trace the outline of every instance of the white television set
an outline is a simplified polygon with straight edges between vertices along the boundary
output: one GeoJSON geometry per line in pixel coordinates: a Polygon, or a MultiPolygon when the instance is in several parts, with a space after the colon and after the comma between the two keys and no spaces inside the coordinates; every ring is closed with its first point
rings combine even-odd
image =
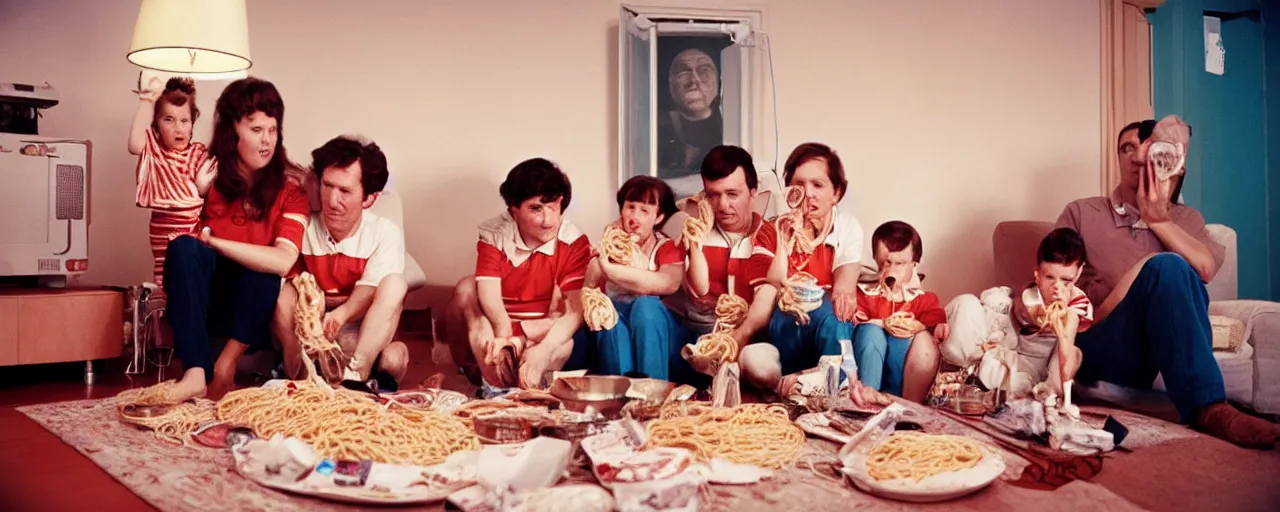
{"type": "Polygon", "coordinates": [[[91,174],[91,144],[89,140],[9,133],[0,133],[0,280],[25,277],[35,278],[41,286],[64,287],[69,280],[88,270],[89,187],[91,174]]]}

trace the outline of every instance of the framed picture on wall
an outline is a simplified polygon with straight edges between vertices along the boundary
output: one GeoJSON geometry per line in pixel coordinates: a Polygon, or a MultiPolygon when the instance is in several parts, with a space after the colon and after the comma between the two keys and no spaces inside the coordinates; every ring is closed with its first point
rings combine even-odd
{"type": "MultiPolygon", "coordinates": [[[[746,42],[760,21],[760,12],[688,9],[676,10],[623,5],[620,12],[619,105],[619,142],[618,185],[635,175],[657,176],[670,184],[679,199],[701,192],[700,164],[707,151],[719,144],[740,145],[756,156],[756,114],[754,48],[746,42]]],[[[771,171],[771,167],[758,169],[762,172],[771,171]]]]}

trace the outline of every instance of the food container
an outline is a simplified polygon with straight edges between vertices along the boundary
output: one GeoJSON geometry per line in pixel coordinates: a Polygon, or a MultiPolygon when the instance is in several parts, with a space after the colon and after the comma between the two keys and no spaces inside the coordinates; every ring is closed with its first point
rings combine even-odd
{"type": "Polygon", "coordinates": [[[472,419],[473,429],[481,441],[487,444],[506,444],[526,442],[537,435],[534,423],[525,418],[505,416],[500,412],[472,419]]]}
{"type": "Polygon", "coordinates": [[[561,401],[563,407],[571,411],[586,413],[596,412],[608,419],[618,419],[622,409],[629,399],[627,394],[631,387],[631,379],[619,376],[585,376],[561,378],[555,381],[548,392],[561,401]]]}

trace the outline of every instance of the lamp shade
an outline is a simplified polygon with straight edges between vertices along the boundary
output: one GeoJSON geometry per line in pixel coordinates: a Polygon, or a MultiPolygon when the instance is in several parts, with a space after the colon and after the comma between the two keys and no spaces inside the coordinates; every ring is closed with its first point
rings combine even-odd
{"type": "Polygon", "coordinates": [[[227,73],[243,71],[251,67],[246,6],[245,0],[142,0],[127,58],[131,62],[144,68],[181,74],[192,73],[227,73]]]}

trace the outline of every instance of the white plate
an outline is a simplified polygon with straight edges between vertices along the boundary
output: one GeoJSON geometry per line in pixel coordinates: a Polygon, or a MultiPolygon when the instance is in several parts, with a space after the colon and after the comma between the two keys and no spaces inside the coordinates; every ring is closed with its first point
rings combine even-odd
{"type": "Polygon", "coordinates": [[[238,474],[260,485],[285,492],[349,504],[372,505],[395,505],[428,504],[445,500],[451,493],[474,483],[474,468],[471,475],[464,475],[466,466],[474,467],[474,454],[462,453],[456,454],[444,463],[430,467],[373,463],[365,487],[345,487],[334,484],[331,477],[322,475],[313,471],[300,481],[283,481],[258,472],[246,470],[245,457],[233,449],[234,466],[238,474]],[[449,476],[454,482],[450,484],[426,484],[426,477],[419,477],[425,472],[449,476]],[[389,490],[374,490],[375,486],[384,487],[389,490]],[[424,483],[409,485],[418,479],[424,483]]]}
{"type": "Polygon", "coordinates": [[[854,455],[853,463],[841,469],[844,475],[855,487],[874,496],[906,502],[925,503],[944,501],[962,497],[984,488],[1001,476],[1005,469],[1005,464],[1000,454],[985,444],[979,442],[979,447],[983,457],[974,467],[952,472],[947,472],[929,477],[917,482],[909,479],[877,480],[866,473],[866,457],[862,454],[854,455]]]}

